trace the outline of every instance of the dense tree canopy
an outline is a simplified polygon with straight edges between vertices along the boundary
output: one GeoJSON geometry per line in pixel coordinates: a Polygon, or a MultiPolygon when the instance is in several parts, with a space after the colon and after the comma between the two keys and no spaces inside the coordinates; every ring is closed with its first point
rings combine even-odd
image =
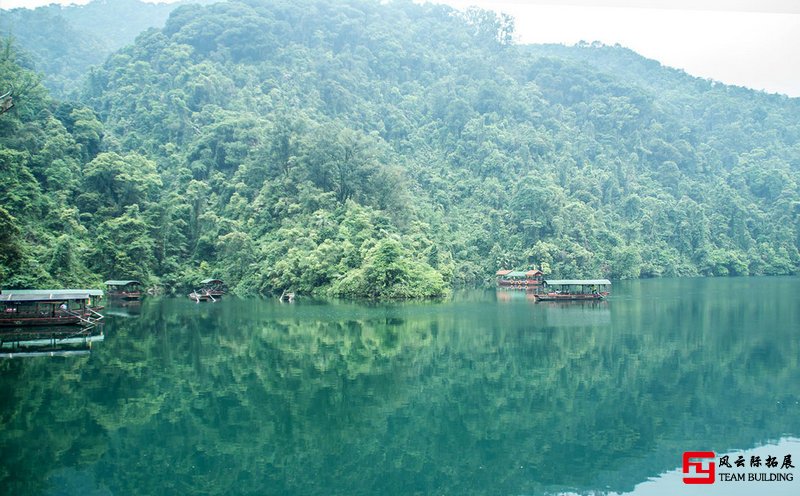
{"type": "Polygon", "coordinates": [[[0,117],[2,244],[0,268],[4,286],[95,283],[109,277],[134,277],[172,290],[191,285],[199,277],[220,276],[239,292],[279,292],[285,289],[346,296],[388,297],[441,295],[449,285],[487,282],[498,268],[538,265],[554,276],[631,278],[667,276],[789,274],[800,267],[800,188],[796,179],[800,163],[800,100],[723,85],[660,66],[624,48],[583,44],[572,47],[512,45],[513,19],[475,10],[460,13],[447,7],[401,0],[281,1],[248,0],[176,7],[162,29],[149,29],[88,74],[80,101],[51,101],[26,59],[7,43],[0,65],[0,85],[14,84],[16,108],[0,117]],[[75,248],[65,259],[63,245],[75,248]]]}
{"type": "Polygon", "coordinates": [[[173,3],[146,3],[139,0],[102,0],[83,5],[60,5],[55,3],[32,10],[20,8],[3,11],[0,17],[0,35],[12,37],[28,54],[29,63],[44,74],[44,83],[53,94],[62,97],[75,94],[80,87],[82,77],[91,66],[102,64],[105,58],[114,51],[132,42],[140,32],[151,27],[162,27],[171,10],[178,6],[173,3]]]}

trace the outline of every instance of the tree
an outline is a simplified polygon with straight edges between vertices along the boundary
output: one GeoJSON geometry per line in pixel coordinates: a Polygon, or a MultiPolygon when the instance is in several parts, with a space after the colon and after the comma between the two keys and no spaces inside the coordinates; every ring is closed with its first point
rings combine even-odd
{"type": "Polygon", "coordinates": [[[20,229],[17,220],[4,208],[0,205],[0,280],[6,280],[17,269],[23,255],[23,248],[20,237],[20,229]]]}
{"type": "Polygon", "coordinates": [[[121,216],[109,219],[100,224],[97,229],[97,241],[95,247],[96,253],[90,259],[95,270],[108,278],[131,278],[140,280],[144,282],[148,281],[155,265],[154,249],[155,243],[149,232],[149,227],[140,214],[139,206],[135,204],[125,208],[121,216]]]}
{"type": "Polygon", "coordinates": [[[84,174],[87,192],[95,192],[99,197],[100,203],[105,206],[109,215],[119,214],[123,209],[132,205],[140,204],[144,205],[155,199],[158,189],[162,184],[161,179],[157,173],[155,163],[136,153],[132,153],[122,156],[113,152],[106,152],[98,155],[87,165],[84,174]]]}
{"type": "Polygon", "coordinates": [[[379,169],[375,156],[376,144],[371,138],[355,131],[335,124],[322,127],[318,132],[308,136],[305,145],[305,152],[301,160],[311,181],[323,190],[335,192],[338,202],[343,203],[352,198],[367,202],[368,198],[364,186],[369,184],[370,179],[379,169]]]}
{"type": "Polygon", "coordinates": [[[412,259],[410,254],[396,238],[383,238],[365,254],[363,264],[359,269],[352,271],[332,286],[331,295],[340,296],[383,299],[434,297],[446,295],[447,291],[442,275],[426,263],[412,259]]]}

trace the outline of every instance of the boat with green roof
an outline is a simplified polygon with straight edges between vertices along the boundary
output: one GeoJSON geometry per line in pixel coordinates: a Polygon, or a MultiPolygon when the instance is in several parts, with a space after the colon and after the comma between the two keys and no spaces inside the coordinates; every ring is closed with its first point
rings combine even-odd
{"type": "Polygon", "coordinates": [[[609,296],[611,283],[608,279],[571,280],[564,280],[548,279],[543,282],[542,292],[534,294],[536,301],[593,301],[602,300],[609,296]]]}

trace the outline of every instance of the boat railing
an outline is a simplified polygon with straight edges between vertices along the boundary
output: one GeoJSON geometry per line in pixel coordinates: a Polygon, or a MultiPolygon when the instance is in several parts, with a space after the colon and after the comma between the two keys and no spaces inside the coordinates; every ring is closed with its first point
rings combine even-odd
{"type": "Polygon", "coordinates": [[[92,316],[93,314],[95,322],[103,321],[104,317],[104,316],[91,307],[87,307],[87,309],[92,316]]]}
{"type": "Polygon", "coordinates": [[[201,297],[205,298],[205,297],[209,298],[213,302],[217,301],[211,293],[210,291],[202,289],[198,290],[194,290],[189,296],[197,302],[195,303],[199,303],[201,297]]]}
{"type": "Polygon", "coordinates": [[[68,309],[62,311],[66,314],[77,318],[82,325],[88,328],[94,327],[103,321],[104,316],[100,314],[90,307],[85,308],[91,313],[87,314],[74,311],[68,309]]]}

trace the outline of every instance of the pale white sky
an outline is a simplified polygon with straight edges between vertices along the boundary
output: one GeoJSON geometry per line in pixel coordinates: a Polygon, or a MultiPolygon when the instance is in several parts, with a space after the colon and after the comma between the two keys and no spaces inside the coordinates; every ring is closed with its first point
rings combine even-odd
{"type": "MultiPolygon", "coordinates": [[[[520,43],[558,43],[573,44],[579,41],[599,41],[612,45],[618,43],[665,65],[681,69],[692,75],[769,92],[800,97],[800,56],[796,53],[800,47],[800,1],[796,0],[502,0],[428,0],[462,9],[472,5],[512,15],[516,20],[516,41],[520,43]]],[[[89,0],[0,0],[0,8],[34,7],[50,3],[87,3],[89,0]]]]}
{"type": "Polygon", "coordinates": [[[800,1],[794,0],[562,0],[505,0],[497,1],[475,0],[428,0],[462,9],[474,5],[512,15],[516,20],[517,43],[563,43],[571,45],[579,41],[598,41],[612,45],[618,43],[665,65],[681,69],[692,75],[750,88],[800,97],[800,57],[797,53],[800,48],[800,1]]]}

